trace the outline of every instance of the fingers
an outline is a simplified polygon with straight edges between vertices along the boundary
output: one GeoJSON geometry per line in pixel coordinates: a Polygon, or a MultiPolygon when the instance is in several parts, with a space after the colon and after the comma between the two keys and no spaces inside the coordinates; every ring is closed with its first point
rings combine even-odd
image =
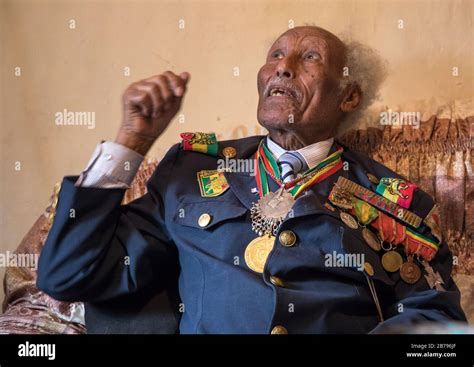
{"type": "Polygon", "coordinates": [[[190,74],[188,72],[184,72],[179,75],[182,80],[186,83],[184,84],[187,84],[190,78],[190,74]]]}
{"type": "Polygon", "coordinates": [[[145,116],[150,116],[153,112],[153,105],[151,97],[147,92],[134,88],[130,87],[124,95],[124,102],[125,106],[132,106],[133,110],[137,110],[145,116]]]}
{"type": "Polygon", "coordinates": [[[146,103],[148,112],[147,115],[151,115],[152,117],[156,117],[161,111],[165,102],[164,99],[164,94],[158,85],[147,81],[143,81],[134,87],[137,90],[146,93],[147,96],[142,103],[146,103]]]}
{"type": "Polygon", "coordinates": [[[147,116],[157,117],[171,108],[177,103],[179,103],[186,90],[186,86],[190,77],[189,73],[185,72],[180,74],[179,76],[170,71],[161,74],[132,84],[128,89],[125,96],[128,102],[139,108],[142,113],[147,116]]]}
{"type": "Polygon", "coordinates": [[[177,75],[170,71],[166,71],[163,75],[167,77],[170,86],[173,91],[174,95],[177,97],[181,97],[184,95],[186,88],[187,83],[189,79],[189,73],[185,72],[180,74],[180,76],[177,75]]]}
{"type": "Polygon", "coordinates": [[[157,113],[169,110],[173,102],[174,97],[175,97],[169,83],[168,79],[163,75],[159,75],[148,79],[146,79],[145,83],[149,83],[155,86],[152,90],[153,93],[159,93],[161,98],[162,103],[158,108],[157,113]]]}

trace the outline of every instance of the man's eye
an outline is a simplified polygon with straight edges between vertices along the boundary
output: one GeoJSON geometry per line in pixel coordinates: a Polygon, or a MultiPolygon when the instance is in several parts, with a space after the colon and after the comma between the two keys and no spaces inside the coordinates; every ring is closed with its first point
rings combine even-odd
{"type": "Polygon", "coordinates": [[[317,52],[313,52],[311,53],[310,53],[306,55],[306,59],[311,60],[319,60],[321,58],[319,54],[317,52]]]}
{"type": "Polygon", "coordinates": [[[279,51],[276,51],[272,53],[271,57],[274,58],[279,59],[283,58],[283,54],[279,51]]]}

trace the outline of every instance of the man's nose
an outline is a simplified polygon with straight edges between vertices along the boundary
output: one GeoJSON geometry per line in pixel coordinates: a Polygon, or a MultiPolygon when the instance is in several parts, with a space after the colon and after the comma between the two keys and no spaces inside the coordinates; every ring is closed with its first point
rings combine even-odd
{"type": "Polygon", "coordinates": [[[295,71],[293,63],[291,59],[287,57],[284,57],[286,58],[281,59],[277,67],[276,72],[277,77],[281,78],[285,78],[292,79],[295,77],[295,71]]]}

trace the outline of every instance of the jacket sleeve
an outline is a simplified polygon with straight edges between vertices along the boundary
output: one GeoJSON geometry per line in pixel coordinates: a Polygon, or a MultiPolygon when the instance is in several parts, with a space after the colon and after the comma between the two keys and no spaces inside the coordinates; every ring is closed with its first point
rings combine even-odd
{"type": "Polygon", "coordinates": [[[147,184],[148,193],[140,198],[127,205],[120,205],[126,190],[78,187],[74,186],[78,177],[64,177],[59,195],[55,218],[39,259],[37,287],[54,298],[63,301],[103,301],[138,291],[152,282],[165,282],[168,272],[175,272],[178,267],[177,252],[165,224],[165,206],[163,202],[164,195],[178,151],[178,145],[174,145],[162,160],[147,184]]]}

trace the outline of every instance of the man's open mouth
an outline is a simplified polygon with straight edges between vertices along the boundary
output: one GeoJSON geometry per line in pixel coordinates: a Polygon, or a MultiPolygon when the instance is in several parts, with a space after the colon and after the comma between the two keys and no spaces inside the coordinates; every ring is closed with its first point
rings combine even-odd
{"type": "Polygon", "coordinates": [[[267,94],[267,97],[286,97],[294,99],[297,102],[299,102],[299,98],[298,93],[294,90],[289,88],[277,86],[273,86],[273,87],[268,88],[267,94]]]}

